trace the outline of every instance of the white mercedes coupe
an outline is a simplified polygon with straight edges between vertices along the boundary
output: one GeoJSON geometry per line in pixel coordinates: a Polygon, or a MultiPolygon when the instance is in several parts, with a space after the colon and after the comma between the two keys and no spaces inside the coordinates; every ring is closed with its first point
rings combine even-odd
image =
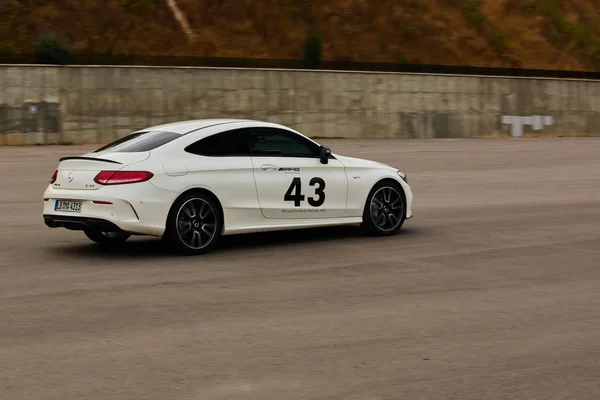
{"type": "Polygon", "coordinates": [[[234,119],[208,119],[171,123],[139,130],[87,154],[61,158],[44,194],[43,218],[47,226],[83,231],[89,239],[102,245],[120,244],[133,235],[147,235],[161,237],[175,250],[184,254],[201,254],[213,249],[222,235],[352,224],[360,225],[366,234],[383,236],[396,233],[411,214],[413,195],[405,174],[397,169],[377,162],[333,154],[329,148],[286,126],[268,122],[234,119]]]}

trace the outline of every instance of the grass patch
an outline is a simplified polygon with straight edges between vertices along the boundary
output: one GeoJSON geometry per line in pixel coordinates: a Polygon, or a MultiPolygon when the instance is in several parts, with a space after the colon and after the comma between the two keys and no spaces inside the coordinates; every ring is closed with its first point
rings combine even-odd
{"type": "Polygon", "coordinates": [[[587,24],[568,21],[566,12],[557,0],[547,0],[543,2],[539,2],[538,10],[546,19],[543,32],[546,37],[549,41],[586,59],[596,68],[600,68],[600,27],[597,23],[587,24]]]}
{"type": "Polygon", "coordinates": [[[556,0],[547,0],[540,5],[540,9],[547,20],[545,26],[545,32],[548,38],[552,41],[556,41],[562,44],[574,44],[580,46],[585,46],[590,37],[590,33],[587,27],[577,23],[573,23],[568,20],[566,16],[566,12],[556,0]]]}

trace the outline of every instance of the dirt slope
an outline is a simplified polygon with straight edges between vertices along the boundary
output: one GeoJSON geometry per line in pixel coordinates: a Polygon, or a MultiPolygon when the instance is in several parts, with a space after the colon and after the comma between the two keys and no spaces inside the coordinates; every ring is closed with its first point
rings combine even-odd
{"type": "Polygon", "coordinates": [[[72,42],[76,50],[131,54],[283,58],[302,58],[302,42],[309,31],[316,30],[321,34],[323,42],[323,59],[330,60],[430,63],[458,65],[501,66],[532,68],[597,70],[600,66],[600,4],[594,0],[370,0],[331,0],[318,2],[306,0],[178,0],[179,7],[185,14],[198,37],[197,43],[190,43],[163,0],[4,0],[7,5],[1,7],[0,51],[32,52],[35,41],[41,32],[53,31],[72,42]]]}

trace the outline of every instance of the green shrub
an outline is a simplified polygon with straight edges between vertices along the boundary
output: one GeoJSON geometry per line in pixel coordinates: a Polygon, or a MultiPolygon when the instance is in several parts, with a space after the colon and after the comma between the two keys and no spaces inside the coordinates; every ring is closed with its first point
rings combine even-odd
{"type": "Polygon", "coordinates": [[[310,32],[304,42],[304,59],[307,63],[309,67],[314,68],[318,67],[321,61],[322,57],[322,40],[319,34],[315,32],[310,32]]]}
{"type": "Polygon", "coordinates": [[[522,12],[523,12],[528,15],[532,15],[536,13],[537,11],[538,5],[537,0],[519,0],[519,6],[522,12]]]}
{"type": "Polygon", "coordinates": [[[284,8],[290,13],[295,15],[300,13],[302,10],[300,6],[295,1],[291,0],[280,0],[280,5],[284,8]]]}
{"type": "Polygon", "coordinates": [[[461,0],[460,4],[463,11],[468,21],[476,27],[480,27],[487,21],[487,17],[483,13],[480,8],[480,0],[461,0]]]}
{"type": "Polygon", "coordinates": [[[580,47],[585,47],[589,45],[591,33],[586,26],[576,23],[572,23],[567,20],[566,13],[561,7],[559,3],[555,0],[550,0],[544,3],[543,11],[548,19],[546,26],[546,33],[550,40],[555,40],[563,44],[574,44],[580,47]]]}
{"type": "Polygon", "coordinates": [[[396,63],[403,64],[409,63],[408,62],[406,55],[402,52],[401,51],[397,53],[396,58],[396,63]]]}
{"type": "Polygon", "coordinates": [[[590,43],[587,49],[586,54],[591,61],[595,68],[600,68],[600,40],[596,38],[595,37],[590,43]]]}
{"type": "Polygon", "coordinates": [[[0,42],[0,62],[3,62],[8,60],[15,54],[15,50],[12,44],[5,42],[0,42]]]}
{"type": "Polygon", "coordinates": [[[544,7],[543,11],[549,19],[551,23],[553,28],[559,36],[565,37],[568,36],[570,30],[572,29],[570,24],[566,17],[566,12],[563,10],[558,2],[554,0],[549,0],[544,3],[544,7]]]}
{"type": "Polygon", "coordinates": [[[560,5],[557,1],[553,0],[549,0],[543,3],[545,12],[557,26],[563,26],[565,21],[565,14],[560,5]]]}
{"type": "Polygon", "coordinates": [[[580,47],[589,45],[589,33],[585,26],[574,24],[569,24],[565,26],[566,34],[569,38],[572,41],[580,47]]]}
{"type": "Polygon", "coordinates": [[[119,5],[127,11],[133,12],[140,11],[152,8],[155,6],[155,0],[119,0],[119,5]]]}
{"type": "Polygon", "coordinates": [[[38,39],[35,45],[35,61],[39,64],[69,64],[72,60],[72,50],[70,44],[61,40],[52,34],[45,33],[41,35],[38,39]]]}
{"type": "Polygon", "coordinates": [[[504,32],[498,31],[496,31],[493,35],[491,39],[491,44],[494,49],[496,52],[501,54],[505,52],[507,47],[507,36],[504,32]]]}

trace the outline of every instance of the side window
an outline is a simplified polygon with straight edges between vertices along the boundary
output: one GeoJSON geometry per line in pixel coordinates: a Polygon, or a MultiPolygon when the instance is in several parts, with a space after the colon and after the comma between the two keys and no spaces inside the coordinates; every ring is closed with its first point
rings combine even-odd
{"type": "Polygon", "coordinates": [[[205,156],[216,157],[248,156],[250,155],[247,143],[250,133],[247,129],[239,129],[215,134],[202,139],[186,147],[185,151],[193,154],[205,156]]]}
{"type": "Polygon", "coordinates": [[[256,156],[269,156],[292,157],[319,157],[320,150],[318,146],[302,137],[292,132],[275,128],[257,128],[253,130],[250,146],[251,155],[256,156]]]}
{"type": "Polygon", "coordinates": [[[120,145],[114,147],[114,151],[119,152],[142,152],[156,149],[182,136],[181,134],[170,132],[151,132],[120,145]]]}
{"type": "Polygon", "coordinates": [[[135,139],[147,133],[148,132],[142,131],[144,132],[138,132],[130,134],[118,139],[99,148],[95,150],[94,149],[94,153],[101,152],[111,148],[113,148],[117,146],[135,139]]]}
{"type": "Polygon", "coordinates": [[[150,151],[181,137],[181,134],[164,131],[145,131],[143,132],[136,132],[116,140],[95,150],[94,153],[97,153],[109,150],[116,152],[139,152],[150,151]]]}

